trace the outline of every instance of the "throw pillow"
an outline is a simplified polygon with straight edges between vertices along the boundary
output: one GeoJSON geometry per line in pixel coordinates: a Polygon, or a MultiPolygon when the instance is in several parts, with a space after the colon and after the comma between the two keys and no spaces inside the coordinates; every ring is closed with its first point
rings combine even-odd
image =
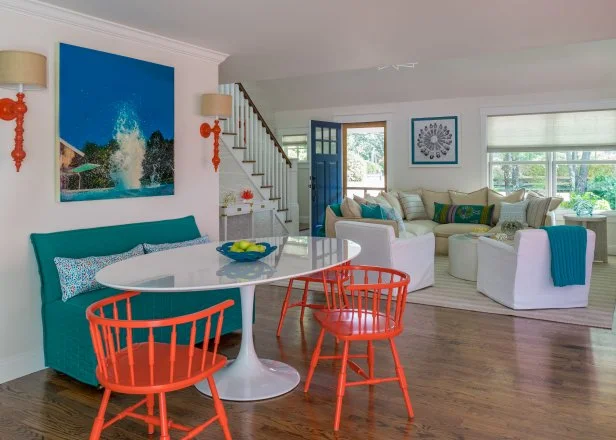
{"type": "Polygon", "coordinates": [[[196,239],[180,242],[168,243],[156,244],[152,244],[144,243],[143,246],[146,254],[148,254],[162,251],[172,249],[190,246],[208,243],[210,243],[209,237],[207,235],[196,239]]]}
{"type": "Polygon", "coordinates": [[[95,276],[98,271],[111,264],[144,254],[143,245],[140,244],[134,248],[123,253],[105,256],[95,256],[77,259],[60,257],[55,257],[54,262],[58,271],[62,294],[62,301],[66,302],[70,299],[82,293],[102,288],[104,287],[95,280],[95,276]]]}
{"type": "Polygon", "coordinates": [[[376,204],[360,204],[361,213],[361,217],[364,218],[377,219],[384,220],[386,219],[386,215],[384,211],[380,205],[376,204]]]}
{"type": "Polygon", "coordinates": [[[386,192],[384,191],[380,193],[380,195],[385,198],[391,207],[399,214],[401,218],[404,218],[404,211],[399,200],[397,192],[386,192]]]}
{"type": "Polygon", "coordinates": [[[538,228],[545,225],[545,218],[550,206],[552,201],[550,197],[537,197],[535,193],[529,193],[526,200],[528,201],[527,214],[527,221],[529,226],[533,228],[538,228]]]}
{"type": "Polygon", "coordinates": [[[488,205],[488,188],[484,187],[479,190],[469,193],[460,192],[451,190],[448,191],[451,198],[451,202],[456,205],[488,205]]]}
{"type": "Polygon", "coordinates": [[[505,221],[517,221],[521,223],[526,226],[527,224],[527,215],[528,200],[523,201],[514,203],[500,202],[500,210],[498,222],[499,224],[505,221]]]}
{"type": "Polygon", "coordinates": [[[452,223],[465,223],[490,225],[491,222],[494,205],[487,206],[481,205],[459,205],[443,204],[434,202],[434,212],[433,221],[441,224],[452,223]]]}
{"type": "Polygon", "coordinates": [[[347,197],[346,196],[341,205],[341,211],[343,217],[355,218],[359,218],[363,216],[361,211],[360,204],[356,201],[347,197]]]}
{"type": "Polygon", "coordinates": [[[393,207],[389,206],[380,205],[384,213],[387,220],[392,220],[397,222],[398,226],[398,231],[401,232],[405,232],[406,230],[403,220],[403,219],[399,214],[393,207]]]}
{"type": "Polygon", "coordinates": [[[426,190],[423,190],[423,194],[422,198],[427,216],[431,219],[435,217],[435,210],[434,205],[435,203],[446,204],[452,204],[450,196],[448,192],[438,192],[426,190]]]}
{"type": "Polygon", "coordinates": [[[353,198],[353,200],[359,204],[363,204],[367,203],[367,200],[364,198],[360,197],[356,195],[354,195],[353,198]]]}
{"type": "Polygon", "coordinates": [[[404,215],[407,220],[426,219],[428,218],[421,196],[419,194],[399,192],[398,196],[404,211],[404,215]]]}
{"type": "Polygon", "coordinates": [[[495,224],[499,222],[501,208],[500,202],[513,203],[520,202],[524,200],[525,193],[525,189],[520,189],[513,192],[507,195],[503,195],[495,191],[490,189],[488,192],[488,205],[494,204],[495,206],[492,223],[495,224]]]}
{"type": "Polygon", "coordinates": [[[341,210],[341,203],[337,203],[339,204],[333,204],[329,205],[329,206],[333,212],[337,217],[341,217],[343,216],[341,210]]]}
{"type": "MultiPolygon", "coordinates": [[[[564,199],[560,197],[551,197],[551,201],[549,206],[548,208],[548,212],[556,210],[560,204],[564,201],[564,199]]],[[[541,198],[545,197],[540,194],[533,191],[529,191],[527,196],[532,196],[537,198],[541,198]]]]}

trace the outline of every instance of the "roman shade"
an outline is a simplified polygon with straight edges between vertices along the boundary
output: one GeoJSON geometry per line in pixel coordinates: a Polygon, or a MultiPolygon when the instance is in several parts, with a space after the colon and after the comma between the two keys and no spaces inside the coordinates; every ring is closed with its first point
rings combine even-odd
{"type": "Polygon", "coordinates": [[[604,150],[616,148],[616,109],[606,110],[548,113],[487,116],[487,142],[488,152],[497,152],[501,151],[512,152],[555,151],[590,150],[604,150]]]}

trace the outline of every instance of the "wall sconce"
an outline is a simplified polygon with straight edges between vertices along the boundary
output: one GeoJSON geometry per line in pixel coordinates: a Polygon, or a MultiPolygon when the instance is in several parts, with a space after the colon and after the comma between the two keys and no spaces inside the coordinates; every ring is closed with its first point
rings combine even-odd
{"type": "Polygon", "coordinates": [[[212,127],[207,123],[203,123],[200,127],[200,132],[202,137],[207,138],[213,133],[214,135],[214,152],[212,161],[216,172],[220,163],[219,152],[219,139],[221,131],[219,124],[219,117],[227,118],[231,116],[232,108],[232,99],[231,95],[215,94],[203,94],[201,104],[201,115],[209,117],[215,117],[214,127],[212,127]]]}
{"type": "Polygon", "coordinates": [[[24,90],[39,90],[46,87],[47,77],[46,56],[30,52],[12,51],[0,51],[0,87],[17,90],[17,100],[6,98],[0,99],[0,118],[6,121],[16,119],[15,138],[15,146],[11,153],[18,173],[22,163],[26,156],[23,146],[23,129],[24,116],[27,110],[24,99],[24,90]]]}

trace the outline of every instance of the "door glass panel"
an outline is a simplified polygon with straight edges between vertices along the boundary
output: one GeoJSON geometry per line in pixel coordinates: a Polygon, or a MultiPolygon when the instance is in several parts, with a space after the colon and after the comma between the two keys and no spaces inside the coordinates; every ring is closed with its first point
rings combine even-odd
{"type": "Polygon", "coordinates": [[[323,152],[322,141],[316,141],[316,154],[323,154],[323,152]]]}
{"type": "Polygon", "coordinates": [[[333,128],[331,130],[331,139],[332,141],[336,141],[337,139],[337,129],[333,128]]]}
{"type": "MultiPolygon", "coordinates": [[[[337,144],[335,140],[331,141],[330,154],[335,155],[337,154],[337,144]]],[[[335,132],[335,130],[332,130],[332,134],[336,133],[335,132]]]]}
{"type": "Polygon", "coordinates": [[[316,130],[315,139],[319,140],[322,139],[322,127],[316,127],[316,130]]]}
{"type": "Polygon", "coordinates": [[[330,129],[328,128],[323,128],[323,140],[329,140],[329,135],[330,129]]]}

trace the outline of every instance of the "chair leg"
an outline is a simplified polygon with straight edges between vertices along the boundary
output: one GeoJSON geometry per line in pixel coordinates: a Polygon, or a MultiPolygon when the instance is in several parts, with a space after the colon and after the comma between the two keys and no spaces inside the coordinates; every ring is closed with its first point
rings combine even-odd
{"type": "MultiPolygon", "coordinates": [[[[155,406],[154,398],[154,394],[150,394],[146,396],[146,403],[147,413],[150,417],[154,415],[154,404],[155,406]]],[[[148,435],[150,435],[154,434],[154,432],[155,428],[153,424],[148,424],[148,435]]]]}
{"type": "Polygon", "coordinates": [[[341,415],[342,403],[345,392],[346,386],[346,373],[348,360],[348,356],[350,341],[345,340],[343,349],[341,371],[340,369],[337,391],[337,399],[335,417],[334,427],[334,431],[338,431],[339,429],[341,415]]]}
{"type": "Polygon", "coordinates": [[[408,391],[408,386],[406,380],[405,373],[399,358],[399,357],[393,337],[389,339],[391,349],[395,364],[396,372],[403,395],[409,418],[410,419],[414,419],[414,413],[412,407],[411,402],[408,391]]]}
{"type": "Polygon", "coordinates": [[[303,321],[305,309],[306,307],[309,284],[309,282],[305,280],[305,284],[301,302],[300,322],[301,321],[303,321]]]}
{"type": "Polygon", "coordinates": [[[374,348],[373,343],[372,341],[368,341],[367,346],[367,358],[369,374],[369,378],[372,379],[374,378],[374,348]]]}
{"type": "Polygon", "coordinates": [[[293,283],[293,279],[292,278],[289,282],[287,290],[284,301],[282,307],[280,318],[277,330],[277,337],[280,337],[281,332],[284,321],[288,308],[288,306],[292,290],[293,283]]]}
{"type": "Polygon", "coordinates": [[[325,334],[325,330],[322,328],[314,351],[312,356],[309,373],[308,373],[304,389],[304,392],[308,392],[313,375],[318,363],[319,358],[325,334]]]}
{"type": "Polygon", "coordinates": [[[90,440],[97,440],[99,439],[103,429],[105,413],[110,398],[111,390],[105,389],[99,410],[94,422],[92,430],[90,436],[90,440]]]}
{"type": "Polygon", "coordinates": [[[212,376],[209,376],[207,379],[212,396],[216,412],[219,418],[219,422],[223,431],[224,436],[226,440],[232,440],[228,425],[228,421],[224,407],[221,400],[220,400],[214,380],[212,376]]]}
{"type": "Polygon", "coordinates": [[[159,408],[161,424],[161,431],[160,440],[170,440],[169,430],[169,426],[167,414],[166,399],[165,393],[159,393],[159,408]]]}

